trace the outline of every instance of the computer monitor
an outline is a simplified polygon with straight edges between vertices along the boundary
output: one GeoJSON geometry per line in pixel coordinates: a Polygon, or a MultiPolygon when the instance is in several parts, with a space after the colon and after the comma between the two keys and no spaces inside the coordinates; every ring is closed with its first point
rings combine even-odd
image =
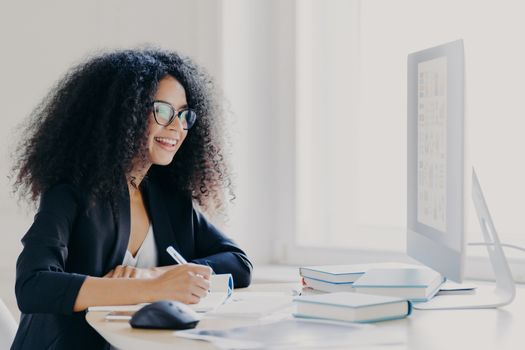
{"type": "Polygon", "coordinates": [[[461,282],[464,274],[465,256],[464,217],[464,55],[462,39],[453,42],[413,53],[408,56],[408,111],[407,206],[407,252],[410,256],[441,273],[448,279],[461,282]]]}
{"type": "MultiPolygon", "coordinates": [[[[413,53],[408,56],[408,122],[407,145],[408,151],[407,172],[407,254],[438,272],[448,279],[461,283],[464,277],[466,253],[466,238],[464,224],[464,118],[464,51],[462,39],[446,44],[413,53]]],[[[478,288],[475,295],[449,296],[438,296],[426,303],[414,305],[417,309],[453,309],[498,307],[510,303],[515,297],[515,288],[511,272],[504,254],[474,169],[472,175],[472,197],[496,280],[495,288],[478,288]]]]}

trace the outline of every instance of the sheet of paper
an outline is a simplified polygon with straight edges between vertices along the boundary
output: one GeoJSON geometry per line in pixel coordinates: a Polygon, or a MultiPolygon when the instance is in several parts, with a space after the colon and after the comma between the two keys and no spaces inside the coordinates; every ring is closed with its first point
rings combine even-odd
{"type": "Polygon", "coordinates": [[[440,286],[440,289],[437,295],[446,295],[451,294],[455,295],[468,294],[475,294],[477,286],[472,283],[458,283],[448,280],[440,286]]]}
{"type": "Polygon", "coordinates": [[[143,307],[144,306],[149,304],[147,303],[141,303],[143,304],[125,305],[117,305],[97,306],[90,307],[89,306],[88,311],[92,312],[93,311],[105,311],[109,312],[114,311],[136,311],[143,307]]]}
{"type": "Polygon", "coordinates": [[[447,279],[440,287],[440,291],[451,291],[466,290],[470,290],[478,288],[475,284],[471,283],[458,283],[448,280],[447,279]]]}
{"type": "Polygon", "coordinates": [[[231,294],[228,294],[228,292],[211,292],[204,298],[202,298],[198,304],[189,305],[194,311],[202,313],[207,312],[214,310],[219,307],[228,300],[231,294]]]}
{"type": "Polygon", "coordinates": [[[207,314],[210,316],[233,317],[254,318],[258,318],[287,307],[291,305],[293,297],[291,293],[277,292],[236,292],[228,301],[207,314]]]}
{"type": "Polygon", "coordinates": [[[398,334],[386,331],[383,329],[379,330],[374,326],[349,323],[337,323],[317,322],[298,320],[282,320],[280,321],[220,330],[208,329],[195,329],[175,332],[176,336],[185,338],[209,341],[221,349],[307,349],[317,349],[337,346],[347,348],[356,346],[379,345],[388,346],[404,344],[404,339],[398,334]]]}
{"type": "Polygon", "coordinates": [[[211,284],[210,288],[210,292],[206,297],[202,298],[198,304],[190,305],[196,312],[209,312],[216,309],[228,300],[232,296],[233,292],[233,279],[231,274],[220,274],[216,275],[212,275],[210,279],[211,284]]]}

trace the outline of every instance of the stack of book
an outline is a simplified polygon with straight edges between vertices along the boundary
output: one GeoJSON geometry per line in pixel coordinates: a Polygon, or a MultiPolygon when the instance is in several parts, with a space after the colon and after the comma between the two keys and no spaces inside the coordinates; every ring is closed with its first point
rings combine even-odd
{"type": "Polygon", "coordinates": [[[352,283],[362,276],[369,267],[369,265],[326,265],[324,266],[314,266],[300,267],[299,272],[303,280],[303,285],[304,285],[313,289],[325,292],[333,292],[352,291],[352,283]]]}
{"type": "Polygon", "coordinates": [[[301,267],[299,271],[305,286],[321,292],[354,292],[397,297],[413,301],[426,301],[430,299],[439,291],[444,279],[439,273],[426,267],[402,264],[383,264],[342,265],[333,265],[301,267]]]}
{"type": "Polygon", "coordinates": [[[410,314],[412,309],[410,301],[399,298],[346,292],[345,292],[295,297],[294,301],[295,309],[294,316],[301,318],[310,318],[339,321],[352,322],[374,322],[393,319],[403,318],[410,314]]]}

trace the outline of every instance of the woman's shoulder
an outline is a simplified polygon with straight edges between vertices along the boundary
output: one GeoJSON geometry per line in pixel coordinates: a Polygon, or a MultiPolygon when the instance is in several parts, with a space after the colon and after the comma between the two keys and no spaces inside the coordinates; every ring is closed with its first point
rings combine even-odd
{"type": "Polygon", "coordinates": [[[86,200],[86,193],[78,187],[70,183],[65,182],[61,182],[51,186],[42,193],[40,199],[40,207],[55,206],[66,206],[74,204],[83,204],[86,200]]]}
{"type": "Polygon", "coordinates": [[[51,186],[43,192],[43,195],[66,195],[81,196],[84,191],[79,187],[71,183],[67,182],[60,182],[51,186]]]}

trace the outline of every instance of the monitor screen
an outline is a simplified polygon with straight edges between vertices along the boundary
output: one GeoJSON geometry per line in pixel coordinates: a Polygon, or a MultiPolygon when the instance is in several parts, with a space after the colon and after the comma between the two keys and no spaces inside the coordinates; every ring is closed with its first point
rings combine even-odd
{"type": "Polygon", "coordinates": [[[448,278],[459,282],[462,280],[465,255],[464,241],[464,179],[463,153],[464,149],[464,66],[463,41],[457,41],[413,53],[408,56],[408,137],[407,228],[407,253],[419,261],[441,273],[448,278]]]}

